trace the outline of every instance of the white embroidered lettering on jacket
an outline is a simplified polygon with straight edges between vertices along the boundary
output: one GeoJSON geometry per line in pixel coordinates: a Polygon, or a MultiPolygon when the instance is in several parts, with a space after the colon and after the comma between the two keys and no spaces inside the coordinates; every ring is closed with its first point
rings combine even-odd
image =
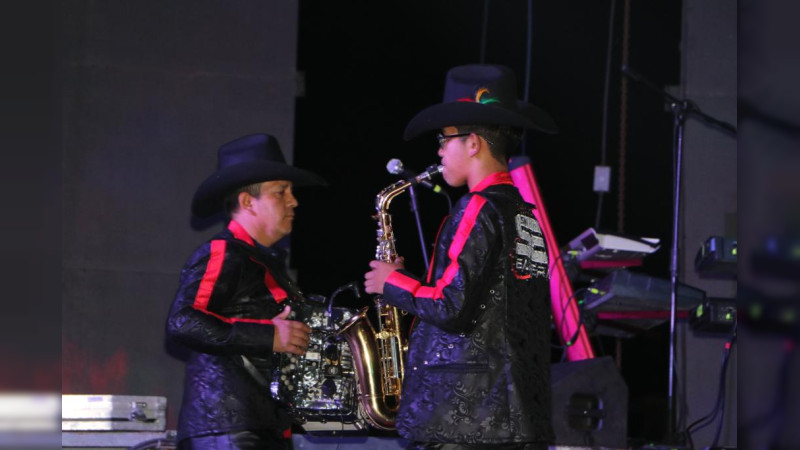
{"type": "Polygon", "coordinates": [[[514,272],[518,278],[538,277],[547,276],[548,270],[548,257],[545,249],[543,236],[538,223],[534,218],[519,214],[515,218],[515,225],[518,236],[515,243],[514,256],[514,272]]]}

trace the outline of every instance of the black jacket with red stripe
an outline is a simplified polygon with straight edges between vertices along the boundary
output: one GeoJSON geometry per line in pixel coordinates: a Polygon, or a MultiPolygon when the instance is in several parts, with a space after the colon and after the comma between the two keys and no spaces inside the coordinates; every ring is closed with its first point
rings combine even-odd
{"type": "Polygon", "coordinates": [[[302,295],[285,272],[285,253],[280,250],[258,246],[237,222],[231,221],[228,227],[196,250],[182,270],[179,288],[169,314],[166,326],[166,334],[190,350],[185,370],[184,391],[178,426],[178,439],[239,430],[267,430],[281,435],[292,426],[289,416],[271,397],[268,388],[263,386],[243,367],[240,355],[244,355],[256,365],[267,380],[272,366],[274,329],[271,319],[282,311],[287,300],[299,300],[302,295]]]}
{"type": "Polygon", "coordinates": [[[401,436],[415,441],[473,443],[547,442],[554,439],[550,419],[550,302],[547,253],[542,233],[532,213],[532,205],[525,203],[506,171],[490,175],[459,200],[440,231],[428,280],[420,280],[404,270],[397,270],[386,279],[383,300],[416,316],[416,321],[409,338],[409,349],[397,426],[401,436]]]}

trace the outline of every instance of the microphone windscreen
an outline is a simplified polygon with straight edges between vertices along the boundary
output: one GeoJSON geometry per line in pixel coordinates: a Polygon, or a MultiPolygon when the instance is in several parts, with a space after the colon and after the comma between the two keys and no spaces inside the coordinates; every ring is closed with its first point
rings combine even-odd
{"type": "Polygon", "coordinates": [[[389,161],[386,166],[387,171],[392,174],[398,175],[402,175],[404,171],[403,163],[398,159],[394,158],[389,161]]]}

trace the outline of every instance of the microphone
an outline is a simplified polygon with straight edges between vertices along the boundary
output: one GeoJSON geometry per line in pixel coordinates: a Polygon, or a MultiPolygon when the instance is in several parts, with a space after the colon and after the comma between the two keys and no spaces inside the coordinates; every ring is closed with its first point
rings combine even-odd
{"type": "Polygon", "coordinates": [[[387,163],[386,168],[389,173],[400,176],[410,181],[415,184],[420,184],[432,190],[437,193],[442,193],[442,188],[438,185],[424,179],[429,177],[420,177],[409,170],[405,168],[401,160],[394,158],[387,163]]]}

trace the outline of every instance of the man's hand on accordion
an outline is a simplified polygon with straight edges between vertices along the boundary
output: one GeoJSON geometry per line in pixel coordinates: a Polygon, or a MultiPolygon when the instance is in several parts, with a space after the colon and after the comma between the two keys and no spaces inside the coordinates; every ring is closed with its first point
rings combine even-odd
{"type": "Polygon", "coordinates": [[[272,319],[275,330],[273,344],[273,352],[280,353],[292,353],[298,355],[304,355],[309,345],[309,337],[311,330],[309,326],[301,322],[287,319],[291,311],[290,307],[286,306],[283,311],[272,319]]]}

